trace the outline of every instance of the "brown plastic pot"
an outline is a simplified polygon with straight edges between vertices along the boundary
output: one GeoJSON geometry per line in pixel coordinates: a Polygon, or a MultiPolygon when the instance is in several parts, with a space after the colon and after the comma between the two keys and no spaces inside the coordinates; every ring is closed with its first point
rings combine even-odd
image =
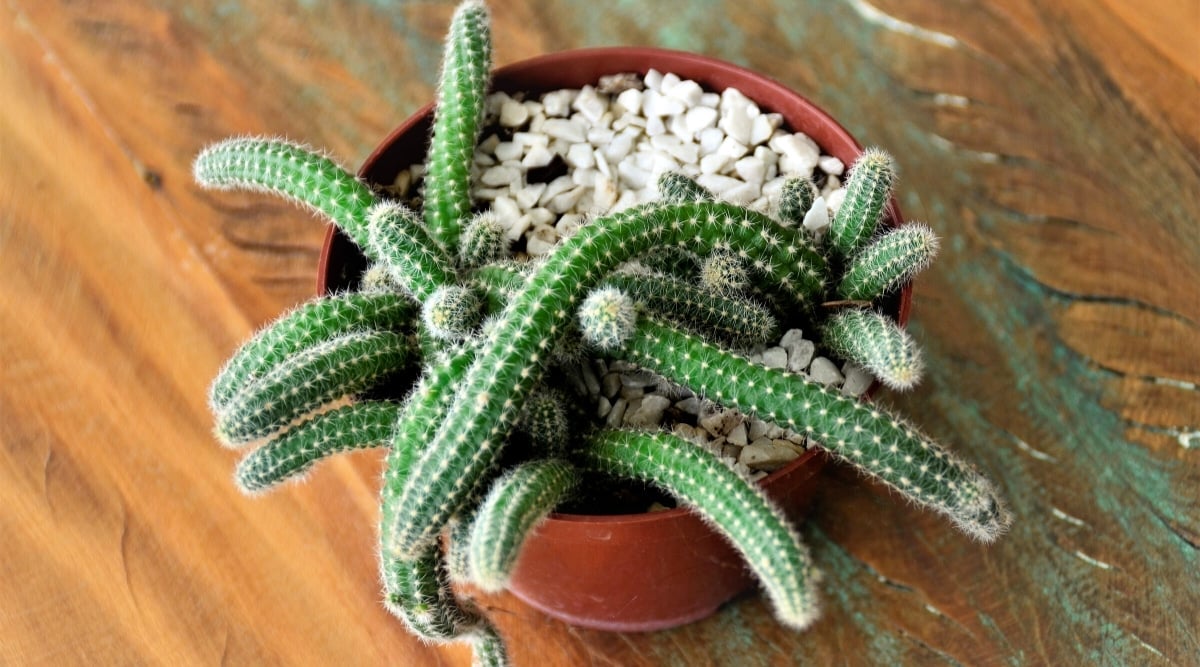
{"type": "MultiPolygon", "coordinates": [[[[685,624],[711,615],[718,607],[755,583],[744,563],[728,543],[685,508],[635,515],[594,516],[553,514],[524,544],[509,588],[516,596],[551,616],[579,626],[616,631],[649,631],[685,624]]],[[[643,74],[651,68],[697,81],[708,91],[736,87],[766,111],[780,113],[790,131],[802,131],[816,141],[824,152],[851,165],[862,148],[843,127],[806,99],[777,82],[734,65],[693,54],[650,48],[604,48],[569,51],[534,58],[497,69],[493,77],[492,89],[536,94],[562,88],[579,88],[609,74],[627,72],[643,74]]],[[[432,118],[432,104],[419,110],[389,135],[364,163],[358,175],[371,184],[390,185],[401,170],[424,160],[432,118]]],[[[796,522],[804,517],[826,456],[816,448],[760,481],[764,490],[796,522]]],[[[366,266],[357,248],[331,225],[318,265],[318,295],[353,286],[366,266]]],[[[902,325],[908,320],[912,289],[907,285],[887,306],[902,325]]],[[[893,226],[903,221],[896,200],[890,201],[887,214],[893,226]]]]}

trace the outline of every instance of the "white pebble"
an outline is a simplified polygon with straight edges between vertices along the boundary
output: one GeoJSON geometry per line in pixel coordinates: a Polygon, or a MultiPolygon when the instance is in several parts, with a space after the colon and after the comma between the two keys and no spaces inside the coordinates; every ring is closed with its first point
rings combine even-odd
{"type": "Polygon", "coordinates": [[[547,165],[553,160],[553,154],[544,145],[533,144],[520,163],[528,169],[542,167],[547,165]]]}
{"type": "Polygon", "coordinates": [[[822,156],[818,161],[818,167],[827,174],[840,176],[844,173],[845,167],[843,162],[836,157],[830,156],[822,156]]]}
{"type": "Polygon", "coordinates": [[[501,106],[499,120],[500,124],[505,127],[519,127],[525,124],[529,118],[529,110],[524,104],[508,99],[501,106]]]}
{"type": "Polygon", "coordinates": [[[543,126],[543,130],[545,134],[552,138],[561,139],[569,143],[581,143],[586,141],[586,131],[583,125],[575,121],[571,120],[555,118],[551,118],[546,120],[543,126]]]}
{"type": "Polygon", "coordinates": [[[739,102],[728,104],[722,104],[722,116],[718,125],[728,136],[742,144],[749,144],[753,125],[753,118],[750,114],[750,106],[745,98],[741,97],[739,102]]]}
{"type": "Polygon", "coordinates": [[[704,174],[715,174],[725,169],[733,160],[731,157],[717,153],[711,153],[704,156],[700,159],[700,171],[704,174]]]}
{"type": "Polygon", "coordinates": [[[619,94],[616,99],[616,104],[627,113],[635,113],[641,110],[643,93],[638,89],[628,89],[619,94]]]}
{"type": "Polygon", "coordinates": [[[809,374],[813,381],[829,386],[837,384],[843,381],[843,376],[834,363],[826,357],[818,356],[812,362],[809,370],[809,374]]]}
{"type": "Polygon", "coordinates": [[[577,169],[586,169],[594,167],[595,163],[592,147],[584,142],[571,145],[566,154],[565,160],[568,164],[577,169]]]}
{"type": "Polygon", "coordinates": [[[545,94],[542,98],[542,102],[544,114],[549,117],[564,117],[569,115],[571,104],[576,93],[576,90],[566,89],[562,89],[545,94]]]}
{"type": "Polygon", "coordinates": [[[578,111],[589,121],[593,124],[596,124],[607,110],[607,105],[603,99],[598,95],[592,86],[584,86],[572,104],[572,107],[578,111]]]}
{"type": "Polygon", "coordinates": [[[682,101],[687,108],[691,108],[698,105],[703,94],[703,91],[699,84],[691,80],[684,80],[668,88],[664,85],[664,91],[670,96],[682,101]]]}
{"type": "Polygon", "coordinates": [[[719,115],[717,110],[707,107],[699,106],[689,110],[684,117],[687,129],[694,134],[699,132],[705,129],[714,127],[717,121],[719,115]]]}
{"type": "Polygon", "coordinates": [[[618,172],[621,181],[628,189],[639,190],[645,188],[651,182],[651,173],[629,162],[625,161],[618,164],[618,172]]]}
{"type": "Polygon", "coordinates": [[[702,95],[698,105],[716,109],[717,108],[721,99],[719,94],[709,92],[702,95]]]}
{"type": "Polygon", "coordinates": [[[738,160],[734,165],[734,170],[742,179],[748,183],[752,183],[761,185],[764,181],[766,170],[765,166],[759,158],[751,156],[738,160]]]}
{"type": "Polygon", "coordinates": [[[844,365],[842,370],[845,376],[845,380],[842,389],[843,394],[854,396],[861,396],[873,382],[875,380],[870,373],[858,366],[849,362],[844,365]]]}
{"type": "Polygon", "coordinates": [[[517,169],[501,165],[492,167],[484,171],[480,176],[480,180],[483,184],[495,187],[505,185],[510,186],[520,178],[521,172],[517,169]]]}
{"type": "Polygon", "coordinates": [[[750,145],[756,145],[761,144],[769,139],[772,135],[775,129],[779,128],[782,124],[782,118],[781,114],[772,113],[768,114],[762,114],[753,118],[749,139],[750,145]]]}
{"type": "Polygon", "coordinates": [[[540,199],[547,186],[545,183],[533,183],[525,186],[514,193],[517,204],[523,209],[529,209],[534,207],[540,199]]]}
{"type": "Polygon", "coordinates": [[[521,158],[523,151],[522,147],[514,142],[501,142],[496,145],[495,150],[495,157],[502,161],[518,160],[521,158]]]}
{"type": "Polygon", "coordinates": [[[788,358],[787,353],[783,347],[772,347],[765,350],[762,354],[762,364],[768,368],[779,369],[786,369],[788,358]]]}
{"type": "Polygon", "coordinates": [[[737,179],[730,177],[712,173],[704,173],[697,179],[697,183],[719,196],[723,196],[727,192],[744,184],[737,179]]]}
{"type": "Polygon", "coordinates": [[[714,153],[719,147],[725,139],[724,133],[719,128],[712,127],[701,130],[696,137],[703,153],[708,154],[714,153]]]}
{"type": "Polygon", "coordinates": [[[741,206],[746,206],[760,197],[760,189],[758,185],[754,183],[742,183],[737,186],[726,190],[721,195],[721,199],[733,204],[741,206]]]}
{"type": "Polygon", "coordinates": [[[804,228],[815,233],[822,232],[829,227],[830,220],[824,197],[817,197],[814,201],[808,212],[806,212],[803,222],[804,228]]]}
{"type": "Polygon", "coordinates": [[[727,136],[717,149],[717,153],[721,154],[736,160],[746,155],[749,149],[744,143],[737,141],[733,136],[727,136]]]}
{"type": "Polygon", "coordinates": [[[644,76],[643,81],[645,88],[650,90],[661,91],[661,87],[663,78],[663,74],[651,67],[644,76]]]}
{"type": "Polygon", "coordinates": [[[560,194],[575,187],[575,183],[570,176],[564,175],[555,179],[548,184],[546,189],[542,194],[539,200],[543,205],[560,194]]]}
{"type": "Polygon", "coordinates": [[[681,100],[663,95],[655,90],[651,89],[644,92],[642,99],[642,112],[648,118],[659,117],[683,113],[687,109],[681,100]]]}
{"type": "Polygon", "coordinates": [[[789,353],[789,357],[787,367],[788,372],[798,373],[806,370],[810,364],[815,354],[815,345],[812,341],[806,340],[800,340],[789,353]]]}
{"type": "Polygon", "coordinates": [[[829,194],[826,198],[826,203],[831,215],[836,213],[840,207],[846,195],[846,191],[845,188],[839,188],[829,193],[829,194]]]}

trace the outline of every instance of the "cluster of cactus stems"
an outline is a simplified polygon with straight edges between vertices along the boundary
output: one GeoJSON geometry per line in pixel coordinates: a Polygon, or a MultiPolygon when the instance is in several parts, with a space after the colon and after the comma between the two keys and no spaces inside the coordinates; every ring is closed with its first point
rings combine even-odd
{"type": "Polygon", "coordinates": [[[266,439],[237,466],[236,483],[249,494],[302,474],[327,455],[355,448],[388,448],[381,495],[380,568],[386,607],[428,642],[465,641],[473,644],[477,664],[505,664],[504,644],[488,621],[455,595],[450,580],[469,580],[488,592],[505,588],[524,539],[546,515],[571,495],[586,472],[643,480],[667,490],[729,539],[759,578],[781,622],[804,629],[818,617],[817,571],[796,530],[765,495],[716,456],[669,433],[609,429],[572,419],[565,396],[547,386],[547,373],[572,350],[636,363],[717,402],[810,436],[812,442],[912,501],[945,515],[960,529],[985,543],[1001,535],[1010,520],[990,482],[895,415],[796,375],[750,362],[742,351],[775,339],[783,321],[815,324],[829,353],[860,364],[891,388],[909,388],[920,378],[921,358],[909,335],[874,305],[928,265],[937,249],[936,237],[924,225],[879,229],[895,176],[890,156],[869,148],[851,168],[846,195],[824,240],[814,237],[800,225],[818,193],[808,178],[789,179],[773,216],[724,203],[686,176],[665,173],[659,181],[662,200],[591,220],[539,262],[510,261],[503,226],[491,212],[471,213],[469,166],[480,126],[491,53],[486,9],[474,0],[463,3],[452,17],[425,180],[423,216],[382,198],[328,158],[299,145],[276,139],[238,138],[216,144],[198,155],[193,173],[203,186],[270,191],[309,206],[336,223],[374,264],[360,290],[320,298],[284,316],[243,346],[213,382],[210,399],[220,441],[234,447],[266,439]],[[422,371],[401,400],[363,399],[360,394],[417,365],[422,371]],[[523,456],[499,458],[517,432],[531,445],[523,456]]]}

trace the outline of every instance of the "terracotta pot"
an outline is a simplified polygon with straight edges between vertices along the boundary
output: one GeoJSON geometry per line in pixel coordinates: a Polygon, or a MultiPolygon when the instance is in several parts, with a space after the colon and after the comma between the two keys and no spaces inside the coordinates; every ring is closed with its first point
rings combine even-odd
{"type": "MultiPolygon", "coordinates": [[[[737,553],[695,515],[683,508],[647,514],[610,516],[552,515],[525,543],[509,588],[522,600],[552,616],[579,626],[616,631],[649,631],[681,625],[710,615],[722,604],[756,583],[737,553]]],[[[692,54],[649,48],[608,48],[570,51],[539,57],[500,68],[494,73],[493,90],[539,93],[562,88],[578,88],[608,74],[623,72],[645,73],[650,67],[696,81],[712,92],[734,86],[765,110],[782,114],[787,128],[809,135],[828,153],[850,165],[862,147],[833,119],[804,98],[772,80],[727,63],[692,54]]],[[[424,159],[432,116],[431,104],[404,121],[367,159],[358,174],[371,184],[390,185],[401,170],[424,159]]],[[[762,487],[795,520],[801,519],[808,508],[825,455],[815,449],[762,480],[762,487]]],[[[317,285],[318,295],[353,285],[366,265],[357,248],[331,225],[319,263],[317,285]]],[[[902,325],[907,321],[912,289],[906,286],[888,306],[902,325]]],[[[903,221],[894,199],[887,209],[892,225],[903,221]]]]}

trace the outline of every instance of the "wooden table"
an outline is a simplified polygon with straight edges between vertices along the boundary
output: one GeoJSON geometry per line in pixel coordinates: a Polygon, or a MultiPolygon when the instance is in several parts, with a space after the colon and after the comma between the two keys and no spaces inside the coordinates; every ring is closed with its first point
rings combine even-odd
{"type": "MultiPolygon", "coordinates": [[[[711,619],[672,631],[637,635],[583,631],[548,619],[507,595],[482,598],[520,665],[1055,664],[1200,664],[1200,4],[1195,0],[1006,0],[988,3],[881,0],[702,0],[642,3],[494,1],[497,63],[582,45],[651,44],[704,52],[769,73],[826,107],[862,140],[894,151],[903,169],[900,196],[909,218],[929,221],[945,239],[941,261],[917,286],[913,330],[929,353],[929,378],[911,395],[884,397],[999,481],[1017,516],[1013,532],[992,548],[976,546],[933,517],[842,471],[828,475],[814,518],[804,530],[824,571],[825,617],[803,635],[780,629],[758,595],[739,599],[711,619]]],[[[204,392],[221,361],[256,327],[310,296],[323,225],[275,199],[201,192],[190,180],[190,160],[204,144],[235,133],[276,133],[324,147],[352,164],[430,95],[451,2],[279,2],[264,0],[7,0],[0,4],[0,263],[9,281],[0,293],[0,664],[467,664],[466,651],[418,644],[380,607],[374,553],[379,454],[361,453],[326,464],[305,484],[248,500],[230,482],[235,457],[212,439],[204,392]]]]}

